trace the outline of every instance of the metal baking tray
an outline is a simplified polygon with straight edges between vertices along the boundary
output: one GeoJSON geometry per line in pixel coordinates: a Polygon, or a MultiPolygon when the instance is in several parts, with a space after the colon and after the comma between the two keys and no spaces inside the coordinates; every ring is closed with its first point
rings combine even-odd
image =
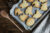
{"type": "MultiPolygon", "coordinates": [[[[10,10],[10,14],[15,20],[16,18],[16,22],[17,20],[19,24],[20,23],[26,30],[32,30],[42,19],[42,17],[43,19],[45,15],[49,12],[50,8],[50,0],[48,0],[48,5],[47,3],[48,9],[46,12],[40,10],[39,9],[40,13],[44,14],[38,19],[37,18],[34,25],[30,27],[25,24],[25,22],[22,22],[19,18],[19,17],[14,15],[14,11],[17,6],[18,8],[18,6],[22,1],[23,0],[19,0],[19,2],[13,5],[11,9],[10,10]]],[[[36,12],[34,10],[38,9],[36,8],[35,7],[33,11],[36,12]]]]}

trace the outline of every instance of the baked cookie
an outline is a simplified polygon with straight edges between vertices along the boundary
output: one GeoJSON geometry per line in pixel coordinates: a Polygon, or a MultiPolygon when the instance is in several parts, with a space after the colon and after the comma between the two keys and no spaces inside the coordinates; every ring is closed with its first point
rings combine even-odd
{"type": "Polygon", "coordinates": [[[19,8],[15,8],[15,16],[18,15],[22,14],[23,13],[19,8]]]}
{"type": "Polygon", "coordinates": [[[32,15],[32,6],[29,6],[26,10],[25,12],[28,16],[28,14],[31,15],[32,15]]]}
{"type": "Polygon", "coordinates": [[[33,2],[35,0],[26,0],[29,2],[33,2]]]}
{"type": "Polygon", "coordinates": [[[36,1],[32,3],[34,7],[40,8],[38,7],[40,7],[40,3],[37,1],[36,1]]]}
{"type": "Polygon", "coordinates": [[[24,14],[22,15],[20,15],[19,18],[24,22],[27,18],[28,16],[24,14]]]}
{"type": "Polygon", "coordinates": [[[37,9],[36,14],[33,15],[33,18],[40,18],[42,15],[37,9]]]}
{"type": "Polygon", "coordinates": [[[28,6],[28,2],[27,4],[26,0],[23,0],[23,3],[20,4],[21,9],[22,8],[26,8],[28,6]]]}
{"type": "Polygon", "coordinates": [[[41,10],[46,11],[48,9],[47,4],[47,2],[43,4],[42,3],[41,10]]]}
{"type": "Polygon", "coordinates": [[[34,24],[35,20],[33,18],[29,18],[26,22],[27,27],[28,26],[32,26],[34,24]]]}
{"type": "Polygon", "coordinates": [[[43,3],[43,2],[47,2],[49,0],[38,0],[43,3]]]}

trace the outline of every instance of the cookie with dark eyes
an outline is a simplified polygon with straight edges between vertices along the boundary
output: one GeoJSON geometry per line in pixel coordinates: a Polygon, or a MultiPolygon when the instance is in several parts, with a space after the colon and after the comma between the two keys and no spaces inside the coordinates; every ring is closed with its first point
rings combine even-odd
{"type": "Polygon", "coordinates": [[[36,12],[37,13],[33,15],[33,18],[40,18],[42,15],[39,11],[38,9],[36,12]]]}
{"type": "Polygon", "coordinates": [[[22,14],[23,13],[19,8],[15,8],[15,16],[18,15],[22,14]]]}
{"type": "Polygon", "coordinates": [[[41,10],[46,11],[48,9],[47,4],[47,2],[43,4],[42,3],[41,10]]]}

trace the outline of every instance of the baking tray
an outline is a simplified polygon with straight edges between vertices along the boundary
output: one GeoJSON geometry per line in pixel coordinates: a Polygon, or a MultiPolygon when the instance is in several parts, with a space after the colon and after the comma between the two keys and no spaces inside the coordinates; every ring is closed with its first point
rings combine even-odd
{"type": "MultiPolygon", "coordinates": [[[[42,18],[44,18],[44,17],[49,11],[50,10],[50,0],[48,0],[48,4],[47,5],[48,6],[48,10],[45,12],[44,11],[40,11],[40,13],[42,13],[43,15],[41,18],[38,19],[38,20],[36,20],[36,23],[32,26],[31,27],[28,26],[24,23],[18,18],[19,17],[14,15],[14,11],[16,7],[18,7],[18,5],[22,2],[22,0],[19,0],[20,1],[12,6],[12,8],[10,9],[10,15],[19,22],[18,23],[20,23],[26,30],[32,30],[42,20],[42,18]],[[44,13],[44,14],[43,13],[44,13]]],[[[35,10],[36,8],[34,9],[35,10]]]]}

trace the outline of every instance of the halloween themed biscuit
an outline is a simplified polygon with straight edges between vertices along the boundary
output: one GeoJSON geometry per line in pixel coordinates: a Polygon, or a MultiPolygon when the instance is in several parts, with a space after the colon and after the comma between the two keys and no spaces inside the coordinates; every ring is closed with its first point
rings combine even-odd
{"type": "Polygon", "coordinates": [[[15,8],[15,16],[18,15],[22,14],[23,13],[19,8],[15,8]]]}
{"type": "Polygon", "coordinates": [[[43,4],[42,3],[41,10],[46,11],[48,9],[47,4],[47,2],[43,4]]]}
{"type": "Polygon", "coordinates": [[[33,18],[40,18],[42,15],[37,9],[36,14],[33,15],[33,18]]]}
{"type": "Polygon", "coordinates": [[[28,2],[27,4],[26,0],[23,0],[23,3],[20,4],[21,9],[22,8],[26,8],[28,6],[28,2]]]}
{"type": "Polygon", "coordinates": [[[22,15],[20,15],[19,18],[24,22],[27,18],[28,16],[24,14],[22,15]]]}
{"type": "Polygon", "coordinates": [[[32,15],[32,6],[30,6],[26,9],[25,13],[31,15],[32,15]]]}
{"type": "Polygon", "coordinates": [[[34,1],[32,4],[34,5],[32,6],[39,8],[40,7],[40,3],[38,1],[34,1]]]}

